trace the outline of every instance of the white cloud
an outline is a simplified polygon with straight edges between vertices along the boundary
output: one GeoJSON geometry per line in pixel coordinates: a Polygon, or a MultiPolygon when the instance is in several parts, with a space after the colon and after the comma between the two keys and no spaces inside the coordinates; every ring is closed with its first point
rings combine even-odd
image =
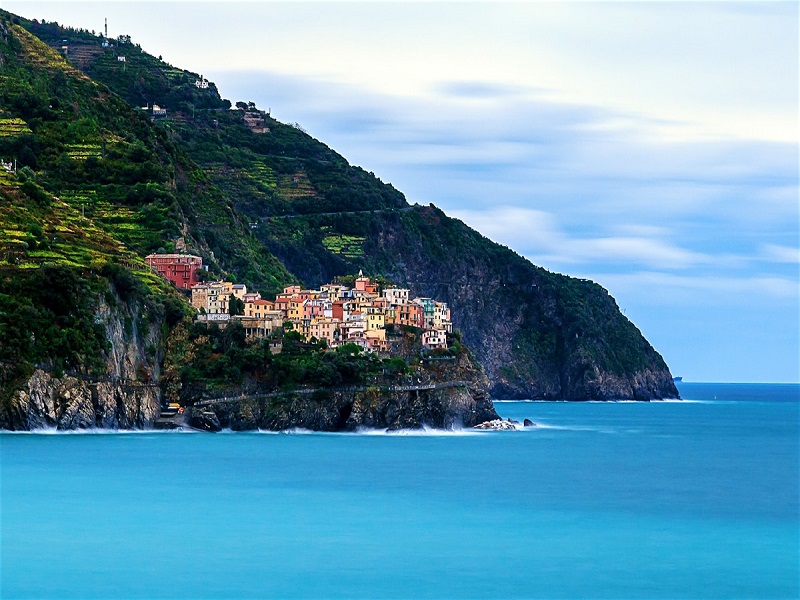
{"type": "Polygon", "coordinates": [[[453,210],[452,215],[467,222],[491,239],[508,246],[530,257],[535,263],[562,268],[569,265],[588,264],[627,264],[640,265],[658,269],[683,269],[699,264],[706,264],[712,261],[711,257],[673,245],[654,235],[666,233],[664,229],[645,226],[632,226],[627,229],[648,235],[594,237],[580,237],[568,234],[560,227],[554,214],[538,210],[504,206],[485,211],[469,210],[453,210]]]}
{"type": "Polygon", "coordinates": [[[707,256],[678,247],[657,239],[640,237],[609,237],[605,238],[578,240],[572,242],[573,254],[584,261],[623,262],[644,265],[654,268],[667,269],[682,269],[710,261],[707,256]]]}

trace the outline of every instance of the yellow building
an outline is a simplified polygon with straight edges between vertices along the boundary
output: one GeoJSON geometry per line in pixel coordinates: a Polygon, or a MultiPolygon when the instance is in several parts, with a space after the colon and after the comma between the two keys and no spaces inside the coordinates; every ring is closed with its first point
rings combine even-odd
{"type": "Polygon", "coordinates": [[[287,311],[287,316],[288,320],[298,323],[302,321],[304,309],[303,310],[304,301],[298,298],[290,299],[287,311]]]}
{"type": "Polygon", "coordinates": [[[369,330],[364,333],[364,338],[366,341],[366,346],[368,350],[375,352],[386,352],[388,349],[388,343],[386,337],[386,332],[383,328],[378,330],[369,330]]]}
{"type": "Polygon", "coordinates": [[[259,298],[249,302],[244,302],[244,316],[250,317],[261,318],[268,312],[275,311],[275,303],[270,301],[259,298]]]}
{"type": "Polygon", "coordinates": [[[309,339],[314,338],[327,341],[329,347],[333,347],[339,344],[341,334],[340,327],[340,321],[336,319],[321,318],[313,320],[310,325],[309,339]]]}
{"type": "Polygon", "coordinates": [[[344,290],[347,288],[340,284],[331,283],[323,285],[320,288],[321,293],[326,295],[328,300],[332,302],[342,299],[344,290]]]}
{"type": "Polygon", "coordinates": [[[377,309],[371,309],[376,312],[367,312],[366,317],[366,327],[367,331],[384,330],[385,326],[385,314],[377,309]]]}

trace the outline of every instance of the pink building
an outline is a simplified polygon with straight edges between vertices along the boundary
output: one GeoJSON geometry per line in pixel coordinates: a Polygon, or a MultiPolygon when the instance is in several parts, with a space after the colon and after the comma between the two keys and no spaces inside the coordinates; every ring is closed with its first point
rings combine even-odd
{"type": "Polygon", "coordinates": [[[160,275],[172,283],[178,288],[187,290],[199,283],[197,272],[203,268],[201,257],[187,254],[150,254],[145,259],[148,265],[160,275]]]}

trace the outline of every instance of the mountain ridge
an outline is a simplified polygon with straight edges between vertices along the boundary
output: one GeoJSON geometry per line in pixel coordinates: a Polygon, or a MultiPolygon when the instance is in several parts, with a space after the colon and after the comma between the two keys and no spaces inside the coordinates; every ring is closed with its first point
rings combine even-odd
{"type": "MultiPolygon", "coordinates": [[[[251,103],[239,102],[236,109],[220,95],[211,81],[206,89],[197,85],[202,76],[175,68],[151,56],[123,35],[106,48],[102,37],[6,14],[6,20],[40,37],[52,47],[67,46],[66,55],[81,56],[72,67],[97,82],[97,96],[123,99],[140,117],[131,118],[142,141],[139,145],[102,124],[86,123],[85,132],[74,131],[72,146],[87,146],[93,154],[78,164],[69,163],[62,170],[72,178],[52,174],[60,162],[27,145],[39,183],[58,196],[72,198],[74,207],[92,205],[96,215],[106,202],[139,224],[148,218],[139,239],[110,223],[106,230],[138,254],[181,247],[200,252],[217,275],[230,274],[269,295],[288,282],[301,281],[310,287],[359,270],[388,277],[398,284],[410,286],[417,294],[440,298],[452,305],[454,322],[484,365],[495,397],[557,399],[649,399],[678,396],[666,363],[622,313],[611,296],[597,284],[548,272],[431,206],[410,205],[401,193],[292,125],[281,123],[251,103]],[[127,183],[99,178],[117,146],[143,165],[127,183]],[[138,109],[144,102],[167,110],[164,119],[138,109]],[[162,154],[155,162],[138,155],[150,144],[162,154]]],[[[35,124],[36,115],[17,110],[24,121],[35,124]]],[[[61,153],[71,150],[61,141],[61,153]]]]}

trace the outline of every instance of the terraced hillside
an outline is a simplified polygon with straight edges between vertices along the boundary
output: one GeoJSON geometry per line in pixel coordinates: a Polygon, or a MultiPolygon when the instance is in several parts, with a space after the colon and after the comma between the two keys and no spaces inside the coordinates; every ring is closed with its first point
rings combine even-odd
{"type": "MultiPolygon", "coordinates": [[[[266,292],[275,293],[291,276],[273,256],[249,235],[248,225],[232,207],[227,197],[172,139],[174,135],[167,127],[151,125],[148,113],[136,109],[101,83],[95,82],[68,61],[74,54],[63,52],[44,43],[9,17],[4,28],[6,58],[0,81],[0,158],[17,158],[18,169],[27,169],[30,180],[66,203],[137,255],[179,247],[202,253],[214,272],[237,271],[266,292]],[[220,235],[220,231],[234,231],[234,235],[220,235]]],[[[109,62],[112,66],[125,69],[130,78],[159,82],[193,79],[187,73],[163,65],[129,42],[118,42],[127,48],[129,63],[109,62]],[[149,79],[137,71],[137,65],[151,75],[149,79]]],[[[82,64],[101,64],[120,48],[102,48],[101,40],[85,32],[75,32],[76,41],[67,47],[94,47],[98,52],[83,55],[82,64]]],[[[34,30],[63,31],[45,24],[22,21],[34,30]]],[[[62,44],[67,32],[62,32],[55,46],[62,44]]],[[[178,106],[187,101],[183,96],[174,101],[178,106]]],[[[210,105],[223,106],[218,97],[210,105]]]]}
{"type": "Polygon", "coordinates": [[[9,59],[30,82],[36,102],[21,102],[18,86],[0,84],[1,118],[24,120],[32,132],[0,139],[0,157],[15,155],[34,175],[37,183],[88,218],[100,229],[139,255],[161,248],[169,250],[178,245],[200,253],[216,273],[229,272],[250,286],[268,293],[295,279],[311,287],[360,269],[412,287],[412,293],[446,299],[453,308],[454,322],[485,366],[496,396],[551,398],[649,398],[677,396],[667,365],[599,285],[544,271],[432,207],[409,206],[401,192],[356,166],[294,125],[280,123],[251,103],[226,101],[200,75],[177,69],[122,37],[103,48],[101,37],[17,18],[13,33],[24,27],[48,43],[37,42],[31,33],[11,36],[10,44],[21,44],[9,59]],[[79,84],[91,101],[73,101],[63,93],[79,84]],[[68,61],[76,48],[84,48],[71,67],[58,52],[66,39],[68,61]],[[73,75],[79,66],[90,78],[73,75]]]}

